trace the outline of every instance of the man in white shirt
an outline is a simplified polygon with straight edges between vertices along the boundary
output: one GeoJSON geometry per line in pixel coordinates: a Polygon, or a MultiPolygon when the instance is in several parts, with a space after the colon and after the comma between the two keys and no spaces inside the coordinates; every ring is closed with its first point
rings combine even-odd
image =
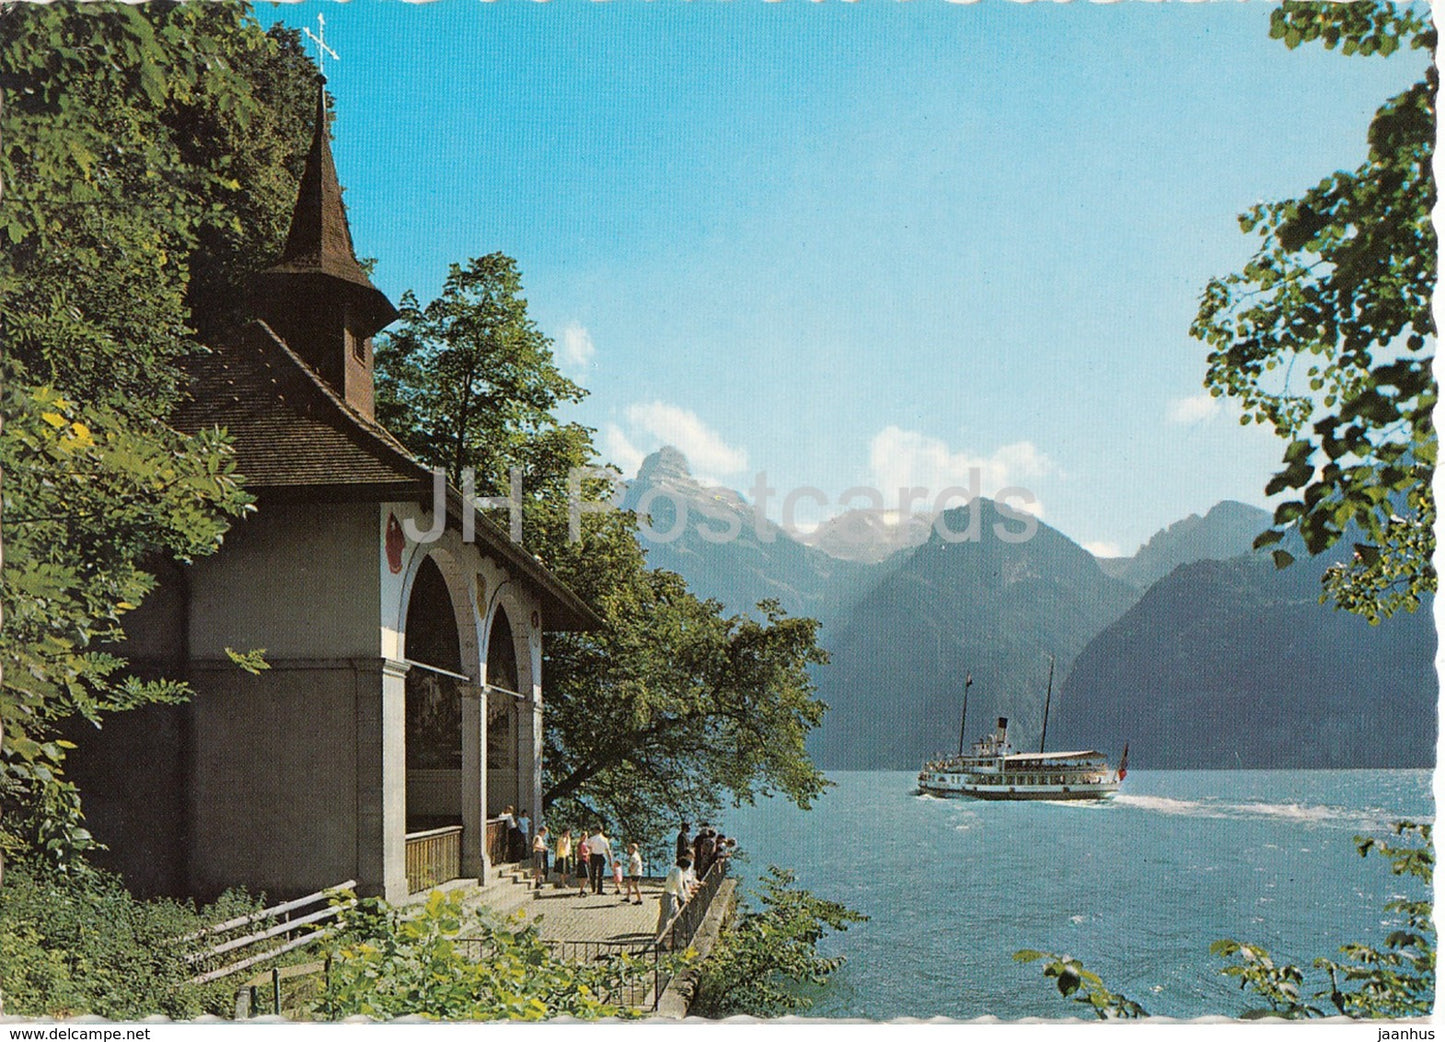
{"type": "Polygon", "coordinates": [[[587,841],[589,856],[588,866],[594,894],[602,895],[604,874],[613,859],[610,841],[605,835],[603,828],[599,825],[595,832],[587,841]]]}

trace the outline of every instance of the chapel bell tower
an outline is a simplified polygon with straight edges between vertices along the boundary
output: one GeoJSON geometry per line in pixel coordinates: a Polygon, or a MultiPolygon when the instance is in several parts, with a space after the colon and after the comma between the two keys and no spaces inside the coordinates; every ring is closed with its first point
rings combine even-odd
{"type": "Polygon", "coordinates": [[[372,335],[399,316],[389,299],[369,281],[356,259],[330,147],[323,78],[318,81],[315,126],[286,245],[279,261],[255,278],[253,302],[259,316],[352,407],[368,419],[374,418],[372,335]]]}

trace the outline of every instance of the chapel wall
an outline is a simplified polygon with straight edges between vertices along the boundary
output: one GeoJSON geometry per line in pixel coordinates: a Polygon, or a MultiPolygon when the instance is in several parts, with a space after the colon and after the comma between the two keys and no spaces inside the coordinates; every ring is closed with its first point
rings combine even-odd
{"type": "Polygon", "coordinates": [[[337,658],[380,655],[380,598],[374,562],[381,549],[375,541],[375,503],[263,503],[256,514],[233,525],[219,554],[198,560],[191,572],[189,653],[196,660],[224,659],[227,646],[238,651],[265,647],[268,658],[337,658]]]}
{"type": "Polygon", "coordinates": [[[361,817],[366,811],[366,785],[378,754],[366,720],[377,715],[381,693],[377,667],[367,662],[279,660],[258,677],[218,664],[198,667],[193,681],[199,693],[194,703],[195,756],[188,794],[193,825],[190,841],[190,891],[205,900],[236,884],[267,893],[268,899],[296,896],[362,876],[364,867],[359,858],[361,817]]]}

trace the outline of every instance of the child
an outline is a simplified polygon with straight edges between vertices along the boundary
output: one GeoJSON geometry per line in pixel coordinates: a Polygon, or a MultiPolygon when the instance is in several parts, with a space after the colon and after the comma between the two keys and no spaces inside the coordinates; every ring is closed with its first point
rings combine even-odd
{"type": "Polygon", "coordinates": [[[623,897],[625,903],[626,899],[624,887],[624,867],[621,858],[619,857],[612,860],[612,871],[616,894],[623,897]]]}
{"type": "Polygon", "coordinates": [[[629,856],[627,890],[624,894],[624,900],[630,894],[635,897],[633,904],[641,905],[643,903],[640,888],[640,881],[643,874],[643,860],[637,843],[631,843],[628,848],[629,856]]]}

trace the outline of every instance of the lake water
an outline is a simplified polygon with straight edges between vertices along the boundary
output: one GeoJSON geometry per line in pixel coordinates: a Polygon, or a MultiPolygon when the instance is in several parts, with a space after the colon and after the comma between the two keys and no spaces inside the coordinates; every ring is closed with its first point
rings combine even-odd
{"type": "Polygon", "coordinates": [[[1010,959],[1015,949],[1031,948],[1073,955],[1152,1014],[1179,1017],[1239,1013],[1248,1001],[1218,970],[1224,964],[1208,952],[1211,941],[1226,937],[1263,944],[1275,955],[1304,966],[1349,941],[1382,942],[1390,919],[1382,906],[1394,896],[1419,893],[1418,882],[1393,876],[1382,857],[1360,858],[1352,840],[1356,834],[1386,835],[1394,819],[1432,819],[1431,772],[1423,770],[1349,771],[1133,771],[1109,803],[990,803],[917,796],[912,772],[838,772],[829,776],[837,784],[807,813],[779,799],[727,812],[723,826],[748,852],[739,874],[754,877],[770,864],[792,868],[800,884],[872,917],[824,944],[848,960],[809,1015],[884,1019],[902,1016],[1061,1017],[1083,1012],[1060,997],[1037,964],[1019,965],[1010,959]]]}

